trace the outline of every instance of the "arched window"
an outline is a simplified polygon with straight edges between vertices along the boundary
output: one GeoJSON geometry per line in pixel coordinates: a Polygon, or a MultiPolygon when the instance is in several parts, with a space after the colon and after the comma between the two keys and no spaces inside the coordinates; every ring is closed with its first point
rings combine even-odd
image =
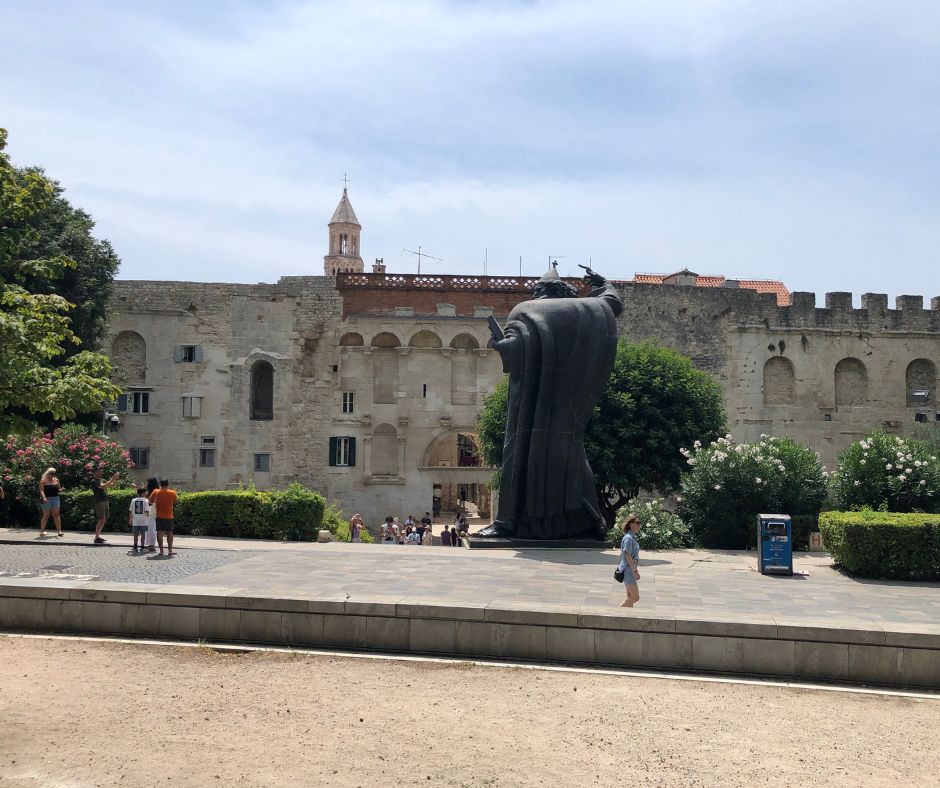
{"type": "Polygon", "coordinates": [[[252,365],[250,376],[250,420],[273,420],[274,390],[274,368],[268,361],[259,360],[252,365]]]}
{"type": "Polygon", "coordinates": [[[459,349],[475,349],[479,348],[479,342],[475,337],[467,333],[458,334],[451,342],[449,347],[459,349]]]}
{"type": "Polygon", "coordinates": [[[866,404],[868,399],[868,385],[867,370],[863,362],[858,359],[849,357],[841,360],[836,366],[834,371],[835,401],[835,406],[854,406],[866,404]]]}
{"type": "Polygon", "coordinates": [[[439,336],[432,331],[428,330],[422,330],[413,335],[409,342],[409,346],[413,348],[442,348],[442,342],[439,336]]]}
{"type": "Polygon", "coordinates": [[[936,386],[936,368],[933,362],[927,359],[920,358],[911,362],[906,369],[906,401],[908,405],[922,405],[933,404],[936,400],[935,390],[936,386]]]}
{"type": "Polygon", "coordinates": [[[786,357],[776,356],[771,358],[765,363],[763,371],[763,399],[764,405],[788,405],[793,403],[795,391],[795,377],[792,363],[786,357]]]}
{"type": "Polygon", "coordinates": [[[372,339],[371,344],[373,347],[386,349],[399,347],[401,344],[397,336],[389,332],[381,332],[372,339]]]}
{"type": "Polygon", "coordinates": [[[111,361],[125,373],[127,385],[144,385],[146,377],[146,343],[142,336],[135,331],[121,331],[112,342],[111,361]]]}
{"type": "Polygon", "coordinates": [[[397,476],[399,472],[398,453],[398,437],[396,428],[389,424],[379,424],[373,431],[371,452],[372,462],[372,474],[379,476],[397,476]]]}
{"type": "Polygon", "coordinates": [[[354,332],[350,332],[343,335],[340,339],[339,346],[344,347],[360,347],[364,345],[364,341],[361,334],[354,332]]]}

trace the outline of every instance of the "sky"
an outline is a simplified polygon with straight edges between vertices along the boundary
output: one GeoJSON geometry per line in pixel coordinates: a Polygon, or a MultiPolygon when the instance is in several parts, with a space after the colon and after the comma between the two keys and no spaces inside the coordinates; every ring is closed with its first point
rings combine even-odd
{"type": "Polygon", "coordinates": [[[137,2],[0,0],[0,124],[10,131],[8,151],[17,165],[41,165],[97,223],[96,234],[111,241],[122,259],[119,278],[251,282],[322,273],[328,224],[348,174],[350,198],[363,228],[361,248],[367,271],[377,256],[394,272],[415,272],[417,247],[440,259],[422,261],[425,273],[516,273],[540,274],[557,255],[560,273],[575,275],[581,262],[614,279],[689,268],[701,274],[783,280],[792,291],[843,291],[940,296],[936,263],[940,239],[940,4],[932,1],[621,0],[498,2],[451,0],[137,2]]]}

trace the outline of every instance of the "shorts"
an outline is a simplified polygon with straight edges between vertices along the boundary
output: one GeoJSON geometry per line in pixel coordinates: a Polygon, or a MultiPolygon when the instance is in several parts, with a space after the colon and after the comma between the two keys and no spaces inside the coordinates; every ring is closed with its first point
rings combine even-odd
{"type": "Polygon", "coordinates": [[[110,516],[109,501],[105,500],[97,500],[95,503],[95,509],[97,519],[107,518],[110,516]]]}
{"type": "Polygon", "coordinates": [[[52,497],[47,497],[45,501],[41,503],[42,512],[48,512],[60,509],[60,496],[50,496],[52,497]]]}
{"type": "Polygon", "coordinates": [[[132,531],[134,535],[139,535],[143,536],[147,534],[148,526],[132,525],[132,531]]]}
{"type": "Polygon", "coordinates": [[[167,531],[172,532],[174,528],[175,522],[174,518],[164,518],[156,517],[156,527],[157,531],[167,531]]]}

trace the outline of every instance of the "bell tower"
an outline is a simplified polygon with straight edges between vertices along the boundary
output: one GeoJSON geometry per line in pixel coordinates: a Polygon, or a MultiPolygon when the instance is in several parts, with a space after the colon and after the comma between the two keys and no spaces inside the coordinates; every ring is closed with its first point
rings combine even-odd
{"type": "Polygon", "coordinates": [[[348,196],[347,188],[344,186],[342,197],[328,225],[329,246],[328,254],[324,256],[324,274],[332,277],[339,273],[362,273],[365,268],[360,253],[360,242],[361,228],[348,196]]]}

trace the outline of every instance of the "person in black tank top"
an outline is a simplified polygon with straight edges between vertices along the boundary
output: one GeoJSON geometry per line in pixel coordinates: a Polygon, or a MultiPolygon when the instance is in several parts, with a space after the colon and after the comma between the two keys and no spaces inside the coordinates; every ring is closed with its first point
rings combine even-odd
{"type": "Polygon", "coordinates": [[[44,537],[46,525],[51,514],[59,537],[63,536],[60,514],[60,497],[61,485],[54,468],[50,467],[45,471],[39,482],[39,490],[42,513],[39,529],[40,537],[44,537]]]}

